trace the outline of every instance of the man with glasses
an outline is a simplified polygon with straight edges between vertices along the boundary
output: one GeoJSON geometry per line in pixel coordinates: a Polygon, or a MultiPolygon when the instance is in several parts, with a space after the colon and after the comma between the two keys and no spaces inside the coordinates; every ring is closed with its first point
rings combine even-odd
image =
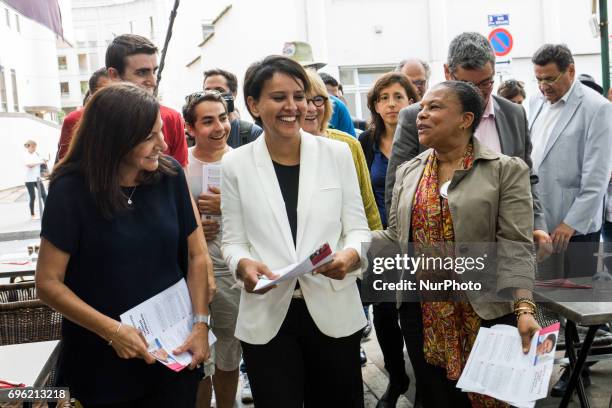
{"type": "Polygon", "coordinates": [[[408,59],[401,61],[396,70],[406,75],[417,89],[419,96],[419,100],[423,97],[428,87],[428,83],[431,73],[430,67],[428,63],[422,60],[416,59],[408,59]]]}
{"type": "MultiPolygon", "coordinates": [[[[612,167],[612,106],[604,97],[576,80],[574,60],[571,52],[567,46],[558,44],[545,44],[536,51],[532,58],[536,80],[541,93],[530,100],[530,127],[534,145],[532,154],[533,168],[539,178],[538,191],[541,196],[547,230],[552,236],[554,252],[559,254],[552,257],[540,271],[554,271],[558,275],[549,277],[564,277],[593,276],[597,270],[597,258],[593,255],[598,252],[603,216],[603,203],[612,167]]],[[[551,391],[551,396],[563,396],[569,377],[567,369],[551,391]]],[[[585,369],[582,373],[584,387],[590,385],[589,372],[585,369]]]]}
{"type": "MultiPolygon", "coordinates": [[[[494,52],[487,38],[477,32],[466,32],[454,37],[449,46],[448,55],[444,70],[446,80],[457,80],[471,82],[480,90],[486,104],[481,122],[474,134],[479,142],[494,151],[521,158],[531,167],[531,153],[532,145],[529,136],[526,115],[522,107],[503,98],[492,94],[495,74],[495,57],[494,52]]],[[[385,200],[387,209],[391,207],[391,197],[395,180],[395,171],[399,165],[413,158],[426,149],[419,143],[416,125],[416,117],[422,106],[416,102],[401,111],[387,171],[385,200]]],[[[547,233],[543,215],[534,186],[537,182],[537,177],[533,174],[531,177],[534,206],[534,242],[540,245],[540,257],[544,257],[552,240],[547,233]]]]}

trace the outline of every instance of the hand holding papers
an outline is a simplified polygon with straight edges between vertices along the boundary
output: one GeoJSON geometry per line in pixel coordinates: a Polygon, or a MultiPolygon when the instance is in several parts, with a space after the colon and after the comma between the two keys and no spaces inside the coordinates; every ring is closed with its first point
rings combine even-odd
{"type": "Polygon", "coordinates": [[[559,322],[540,330],[532,339],[528,355],[522,352],[521,338],[516,327],[504,325],[496,325],[491,328],[481,328],[475,342],[465,367],[457,384],[464,392],[474,392],[487,395],[520,408],[534,407],[536,400],[547,397],[548,387],[553,368],[554,356],[559,330],[559,322]]]}
{"type": "MultiPolygon", "coordinates": [[[[172,354],[172,350],[179,348],[190,335],[192,327],[192,306],[187,286],[185,280],[181,278],[179,282],[122,314],[120,317],[123,324],[129,325],[139,330],[145,338],[149,346],[149,352],[160,362],[175,371],[180,371],[189,365],[192,360],[191,354],[187,352],[176,355],[172,354]]],[[[210,347],[217,340],[209,329],[208,340],[210,347]]]]}
{"type": "Polygon", "coordinates": [[[277,279],[271,280],[264,277],[260,278],[254,289],[256,291],[262,290],[270,286],[275,285],[281,282],[298,277],[310,272],[323,265],[333,260],[333,253],[328,243],[325,243],[314,252],[306,259],[299,263],[292,264],[286,267],[273,271],[273,273],[279,276],[277,279]]]}

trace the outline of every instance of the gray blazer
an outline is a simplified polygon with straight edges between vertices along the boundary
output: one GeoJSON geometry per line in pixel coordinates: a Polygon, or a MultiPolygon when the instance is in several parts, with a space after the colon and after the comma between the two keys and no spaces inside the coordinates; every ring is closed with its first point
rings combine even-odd
{"type": "MultiPolygon", "coordinates": [[[[528,167],[522,160],[494,152],[474,141],[474,163],[470,169],[456,171],[449,187],[448,202],[452,217],[455,240],[455,253],[459,256],[479,257],[484,253],[488,253],[487,272],[478,278],[492,278],[492,292],[472,291],[465,292],[476,313],[482,318],[488,320],[500,317],[512,312],[512,302],[502,301],[495,294],[512,295],[507,292],[513,288],[532,289],[535,275],[535,257],[533,253],[533,210],[528,167]]],[[[388,229],[381,231],[372,231],[372,257],[378,257],[377,248],[388,248],[396,245],[402,255],[407,253],[410,237],[413,200],[428,158],[434,150],[430,149],[397,167],[397,179],[392,191],[392,203],[389,207],[388,229]]],[[[466,272],[464,282],[472,276],[466,272]]],[[[397,299],[402,300],[400,291],[397,299]]]]}
{"type": "MultiPolygon", "coordinates": [[[[503,98],[493,95],[494,108],[496,128],[500,138],[501,151],[505,155],[522,159],[531,169],[532,165],[531,156],[532,145],[529,135],[528,124],[525,112],[522,107],[503,98]]],[[[419,143],[416,125],[416,117],[421,108],[419,102],[401,110],[392,148],[392,153],[390,158],[386,177],[385,206],[388,215],[391,202],[392,189],[395,183],[395,173],[398,166],[411,159],[427,149],[419,143]]],[[[534,186],[538,183],[538,177],[531,172],[530,176],[534,215],[534,229],[546,230],[543,212],[534,186]]]]}
{"type": "MultiPolygon", "coordinates": [[[[577,234],[586,234],[601,230],[603,211],[603,199],[606,193],[612,167],[612,104],[599,94],[578,82],[574,86],[545,147],[543,159],[538,171],[539,182],[537,186],[538,193],[543,205],[545,221],[550,232],[562,222],[575,229],[577,234]]],[[[543,95],[539,94],[530,100],[530,129],[540,113],[545,101],[543,95]]]]}

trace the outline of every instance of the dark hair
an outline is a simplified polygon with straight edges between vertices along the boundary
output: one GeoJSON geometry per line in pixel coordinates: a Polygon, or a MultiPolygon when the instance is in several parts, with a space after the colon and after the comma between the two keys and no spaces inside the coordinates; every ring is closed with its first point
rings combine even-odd
{"type": "Polygon", "coordinates": [[[220,69],[212,69],[204,72],[204,82],[209,77],[218,75],[222,76],[226,79],[227,83],[229,89],[232,94],[237,94],[238,82],[237,77],[233,73],[220,69]]]}
{"type": "Polygon", "coordinates": [[[497,94],[502,97],[506,99],[511,100],[520,94],[524,98],[526,97],[526,93],[524,87],[524,82],[513,79],[505,81],[501,83],[498,89],[497,94]]]}
{"type": "Polygon", "coordinates": [[[467,82],[450,80],[452,81],[445,81],[435,86],[441,86],[450,90],[454,93],[462,107],[462,113],[470,112],[473,113],[474,117],[472,124],[470,128],[473,133],[480,123],[484,111],[485,105],[484,100],[478,88],[471,83],[467,82]]]}
{"type": "MultiPolygon", "coordinates": [[[[103,217],[110,220],[117,212],[127,209],[127,198],[120,185],[120,165],[125,158],[134,148],[148,137],[159,115],[159,105],[153,96],[135,85],[127,83],[119,83],[102,88],[93,95],[86,106],[67,153],[54,170],[51,179],[51,184],[66,174],[77,174],[82,177],[103,217]]],[[[164,174],[175,174],[174,166],[168,158],[160,156],[158,170],[144,173],[139,181],[145,185],[158,181],[164,174]]]]}
{"type": "Polygon", "coordinates": [[[101,68],[97,69],[91,76],[88,83],[89,87],[89,90],[92,94],[98,90],[98,82],[101,77],[109,78],[108,77],[107,69],[104,67],[101,68]]]}
{"type": "Polygon", "coordinates": [[[210,90],[208,91],[202,91],[193,93],[189,95],[185,98],[186,102],[182,109],[182,112],[185,122],[193,127],[196,121],[195,110],[198,105],[203,102],[217,102],[222,104],[227,114],[228,112],[227,104],[221,93],[214,91],[210,90]]]}
{"type": "Polygon", "coordinates": [[[570,64],[575,63],[571,52],[566,44],[544,44],[535,52],[532,58],[532,63],[540,66],[544,66],[550,63],[555,63],[559,70],[563,72],[566,71],[570,64]]]}
{"type": "Polygon", "coordinates": [[[125,69],[125,58],[132,55],[139,54],[145,54],[149,55],[157,53],[158,49],[150,40],[142,36],[133,34],[124,34],[114,38],[113,40],[106,50],[105,62],[106,68],[113,68],[117,70],[119,74],[123,74],[125,69]]]}
{"type": "Polygon", "coordinates": [[[556,343],[556,335],[554,333],[550,333],[543,341],[550,340],[552,343],[553,349],[556,343]]]}
{"type": "Polygon", "coordinates": [[[259,117],[255,117],[249,108],[248,97],[259,100],[265,82],[271,79],[275,73],[283,73],[297,80],[301,81],[305,93],[310,92],[310,84],[307,74],[302,66],[297,62],[287,57],[276,55],[271,55],[250,65],[246,72],[244,82],[244,91],[243,89],[245,104],[249,112],[257,124],[261,126],[262,123],[259,117]]]}
{"type": "Polygon", "coordinates": [[[334,87],[338,87],[339,86],[339,82],[332,76],[326,73],[322,72],[318,73],[322,80],[325,85],[330,85],[334,87]]]}
{"type": "Polygon", "coordinates": [[[98,91],[98,82],[100,78],[104,77],[108,78],[108,74],[106,68],[103,67],[96,70],[90,77],[88,84],[88,89],[84,97],[83,102],[84,106],[88,100],[94,92],[98,91]]]}
{"type": "Polygon", "coordinates": [[[385,131],[385,125],[382,117],[376,110],[376,104],[383,90],[388,87],[396,83],[403,87],[408,98],[417,101],[419,100],[418,91],[408,77],[404,74],[400,72],[389,72],[378,78],[368,93],[367,98],[367,106],[371,113],[369,128],[374,138],[375,143],[379,144],[382,136],[385,131]]]}
{"type": "Polygon", "coordinates": [[[488,39],[481,34],[474,32],[464,32],[455,37],[451,42],[448,49],[447,64],[449,71],[453,73],[460,67],[467,70],[474,70],[483,68],[487,63],[491,63],[493,68],[495,67],[495,55],[492,47],[488,39]]]}

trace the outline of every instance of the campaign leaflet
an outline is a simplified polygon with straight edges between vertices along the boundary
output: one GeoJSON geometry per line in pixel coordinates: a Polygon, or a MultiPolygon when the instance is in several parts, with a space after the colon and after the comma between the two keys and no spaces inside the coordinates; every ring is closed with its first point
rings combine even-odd
{"type": "MultiPolygon", "coordinates": [[[[148,350],[157,360],[174,371],[180,371],[191,363],[192,357],[190,353],[186,352],[176,355],[171,352],[182,345],[191,333],[192,325],[192,305],[188,289],[184,277],[180,281],[154,296],[120,315],[122,323],[134,327],[142,332],[149,346],[148,350]]],[[[212,346],[216,339],[213,333],[209,329],[209,346],[212,346]]]]}
{"type": "Polygon", "coordinates": [[[272,272],[280,277],[274,280],[267,279],[266,277],[261,277],[254,288],[255,292],[284,281],[298,277],[310,272],[327,263],[331,262],[333,259],[333,253],[328,243],[326,243],[321,246],[302,262],[289,265],[283,268],[272,271],[272,272]]]}
{"type": "Polygon", "coordinates": [[[535,406],[535,401],[546,397],[550,379],[553,370],[554,356],[558,339],[559,322],[540,330],[532,339],[528,354],[523,354],[521,339],[516,327],[505,325],[496,325],[490,328],[480,328],[479,332],[457,386],[465,392],[474,392],[487,395],[520,408],[527,408],[535,406]]]}

